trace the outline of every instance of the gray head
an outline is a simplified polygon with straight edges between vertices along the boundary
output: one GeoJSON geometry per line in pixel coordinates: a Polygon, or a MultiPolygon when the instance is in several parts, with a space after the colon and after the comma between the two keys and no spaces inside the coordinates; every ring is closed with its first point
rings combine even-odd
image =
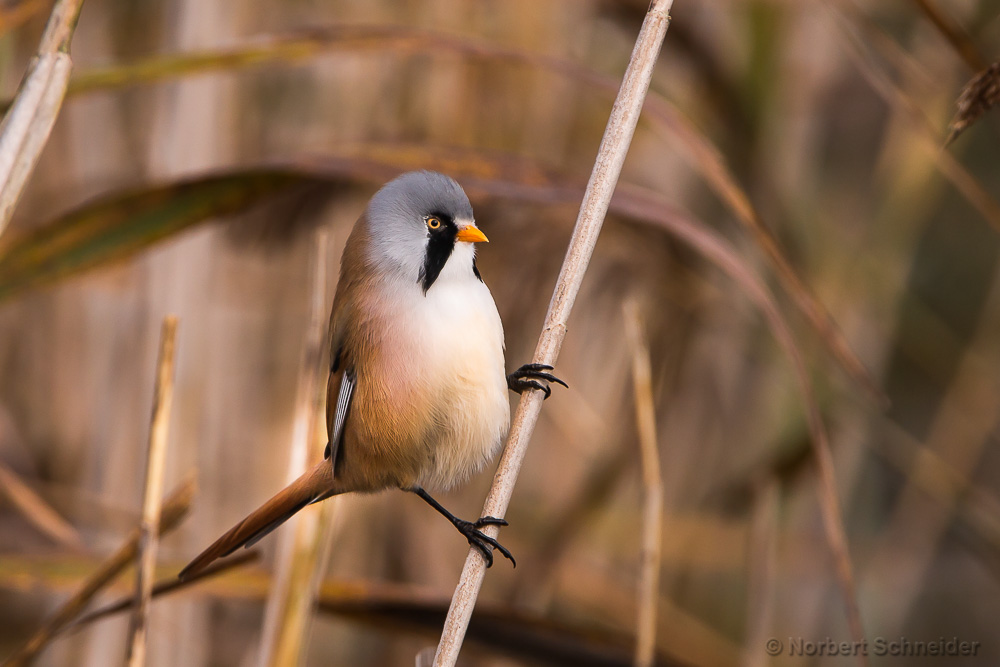
{"type": "Polygon", "coordinates": [[[472,208],[467,196],[458,183],[446,175],[429,171],[416,171],[404,174],[385,185],[371,199],[366,212],[372,242],[370,260],[383,272],[399,274],[401,278],[420,283],[425,293],[440,277],[461,278],[465,276],[479,278],[475,268],[473,243],[487,240],[475,225],[472,208]]]}

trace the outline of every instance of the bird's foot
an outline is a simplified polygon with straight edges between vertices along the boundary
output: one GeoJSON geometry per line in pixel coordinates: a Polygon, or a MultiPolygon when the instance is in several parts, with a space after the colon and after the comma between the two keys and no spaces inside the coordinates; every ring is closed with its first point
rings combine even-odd
{"type": "Polygon", "coordinates": [[[442,515],[449,519],[462,535],[466,537],[470,545],[478,549],[486,561],[488,569],[493,563],[493,549],[496,549],[516,567],[516,562],[510,551],[493,538],[483,533],[480,529],[488,525],[507,526],[508,522],[500,518],[489,516],[483,517],[474,522],[467,521],[457,517],[445,508],[421,487],[415,486],[406,490],[415,493],[442,515]]]}
{"type": "Polygon", "coordinates": [[[544,364],[530,363],[522,366],[507,376],[507,382],[509,389],[519,394],[528,389],[536,389],[544,391],[546,400],[551,394],[551,389],[547,383],[556,383],[568,388],[568,383],[547,372],[553,370],[552,366],[544,364]],[[544,380],[544,384],[538,380],[544,380]]]}
{"type": "Polygon", "coordinates": [[[485,516],[474,522],[463,520],[456,517],[452,519],[453,523],[462,535],[466,537],[470,545],[478,549],[485,559],[488,569],[493,565],[493,548],[497,550],[516,567],[516,562],[510,551],[495,539],[483,533],[480,529],[488,525],[507,526],[507,521],[495,517],[485,516]]]}

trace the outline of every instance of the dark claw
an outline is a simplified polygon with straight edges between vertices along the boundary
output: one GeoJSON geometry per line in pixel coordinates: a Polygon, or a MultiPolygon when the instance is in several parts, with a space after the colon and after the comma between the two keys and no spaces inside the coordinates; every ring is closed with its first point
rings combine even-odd
{"type": "Polygon", "coordinates": [[[510,551],[493,538],[482,532],[479,527],[486,525],[509,525],[505,520],[492,517],[483,517],[474,523],[459,519],[455,519],[455,524],[458,529],[467,539],[470,545],[478,549],[486,561],[488,568],[492,567],[494,559],[492,552],[495,548],[516,567],[516,562],[510,551]]]}
{"type": "Polygon", "coordinates": [[[520,394],[529,389],[536,389],[544,392],[546,400],[551,394],[551,389],[547,386],[537,380],[556,383],[568,388],[568,384],[557,377],[545,371],[553,370],[552,366],[544,364],[529,363],[522,366],[507,376],[508,388],[520,394]]]}
{"type": "Polygon", "coordinates": [[[486,561],[487,570],[492,567],[494,560],[491,549],[490,549],[479,540],[472,537],[468,537],[469,544],[477,548],[483,556],[486,561]]]}
{"type": "Polygon", "coordinates": [[[545,400],[551,395],[551,390],[548,386],[544,385],[533,379],[527,379],[519,378],[515,381],[516,387],[512,387],[513,390],[520,394],[528,388],[542,390],[545,394],[545,400]]]}
{"type": "Polygon", "coordinates": [[[542,372],[547,371],[554,370],[553,365],[530,363],[522,366],[514,374],[532,375],[546,380],[560,384],[565,387],[569,388],[567,383],[551,374],[542,372]]]}

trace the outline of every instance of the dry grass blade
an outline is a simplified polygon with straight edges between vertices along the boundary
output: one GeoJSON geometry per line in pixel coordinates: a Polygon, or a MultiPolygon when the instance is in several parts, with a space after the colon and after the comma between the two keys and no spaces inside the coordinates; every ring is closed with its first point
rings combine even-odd
{"type": "Polygon", "coordinates": [[[0,491],[22,515],[44,534],[56,542],[72,550],[82,550],[84,545],[78,532],[43,499],[4,464],[0,462],[0,491]]]}
{"type": "Polygon", "coordinates": [[[119,192],[82,206],[61,216],[26,235],[0,241],[0,300],[27,288],[47,284],[74,273],[100,264],[124,259],[158,241],[200,222],[240,211],[308,180],[300,174],[266,168],[218,175],[211,174],[136,191],[119,192]]]}
{"type": "MultiPolygon", "coordinates": [[[[478,609],[469,630],[468,641],[485,650],[531,664],[543,664],[606,667],[625,667],[630,664],[634,638],[629,634],[525,612],[515,607],[484,605],[478,609]]],[[[422,637],[437,638],[448,606],[447,596],[422,587],[371,581],[348,581],[328,579],[320,584],[318,598],[318,611],[392,634],[415,633],[422,637]]],[[[171,575],[175,567],[160,568],[166,578],[155,588],[154,597],[185,591],[195,593],[192,584],[200,580],[197,593],[225,600],[260,602],[265,601],[272,581],[267,573],[257,568],[237,567],[254,558],[256,552],[247,552],[215,564],[190,580],[182,582],[171,575]]],[[[42,583],[53,589],[72,587],[77,583],[88,566],[78,558],[49,561],[9,556],[0,558],[0,574],[6,579],[27,580],[30,587],[42,583]]],[[[66,632],[75,632],[94,622],[111,618],[130,609],[134,603],[134,596],[125,595],[80,618],[66,632]]],[[[733,664],[717,661],[700,662],[658,655],[654,664],[669,667],[700,664],[712,665],[733,664]]],[[[721,635],[714,635],[713,646],[727,642],[721,635]]],[[[689,634],[697,634],[690,628],[684,628],[689,634]]]]}
{"type": "Polygon", "coordinates": [[[642,540],[640,555],[640,572],[638,580],[638,613],[635,666],[647,667],[653,664],[655,649],[662,535],[663,492],[661,476],[649,351],[643,332],[637,303],[630,299],[623,308],[626,335],[632,352],[632,368],[635,404],[640,446],[644,501],[642,540]]]}
{"type": "Polygon", "coordinates": [[[140,529],[140,557],[137,572],[135,600],[130,628],[130,639],[127,650],[126,661],[132,667],[140,667],[146,663],[146,641],[149,604],[153,589],[153,579],[158,547],[158,538],[162,509],[161,504],[164,472],[173,394],[176,341],[178,321],[173,315],[163,319],[157,367],[144,487],[144,496],[140,529]]]}
{"type": "Polygon", "coordinates": [[[912,0],[950,44],[973,72],[986,68],[986,62],[970,36],[956,21],[937,6],[934,0],[912,0]]]}
{"type": "MultiPolygon", "coordinates": [[[[274,63],[294,63],[334,51],[412,54],[458,55],[463,57],[496,60],[549,70],[579,81],[613,92],[617,90],[617,80],[570,61],[511,48],[504,48],[477,41],[459,38],[446,33],[412,29],[407,27],[376,25],[335,25],[302,32],[259,39],[230,49],[158,56],[126,64],[86,70],[73,77],[69,82],[67,97],[159,82],[214,71],[257,67],[274,63]]],[[[0,101],[0,109],[7,109],[14,100],[0,101]]]]}
{"type": "MultiPolygon", "coordinates": [[[[606,128],[554,292],[533,359],[537,363],[555,365],[566,331],[566,325],[596,243],[634,133],[660,48],[667,31],[672,0],[653,0],[645,18],[606,128]]],[[[504,517],[526,449],[544,399],[540,391],[532,391],[522,395],[501,460],[483,510],[483,516],[504,517]]],[[[460,581],[454,594],[435,657],[434,666],[455,665],[485,575],[486,561],[476,549],[470,549],[460,581]]],[[[499,531],[495,525],[485,529],[494,538],[499,531]]]]}
{"type": "MultiPolygon", "coordinates": [[[[464,57],[502,61],[549,70],[602,89],[618,90],[616,80],[568,60],[457,37],[446,33],[412,29],[408,27],[377,25],[334,25],[299,33],[261,39],[230,49],[154,57],[128,64],[88,70],[80,73],[71,80],[67,94],[71,96],[99,91],[153,83],[212,71],[256,67],[273,63],[293,63],[333,51],[411,54],[457,55],[464,57]]],[[[11,104],[6,100],[0,107],[11,104]]]]}
{"type": "MultiPolygon", "coordinates": [[[[233,555],[223,561],[216,562],[185,580],[181,580],[175,576],[170,576],[154,585],[151,592],[151,598],[157,598],[181,591],[235,569],[259,560],[259,551],[244,551],[233,555]]],[[[133,594],[100,607],[82,616],[70,626],[66,628],[66,632],[72,632],[86,625],[134,608],[136,604],[136,598],[133,594]]]]}
{"type": "MultiPolygon", "coordinates": [[[[93,598],[98,593],[135,560],[139,552],[140,532],[137,527],[117,551],[102,562],[98,569],[90,575],[77,592],[62,604],[59,608],[37,632],[4,663],[8,667],[22,667],[29,664],[54,636],[76,618],[93,598]]],[[[188,512],[195,492],[195,481],[191,477],[173,491],[164,501],[159,529],[161,535],[177,527],[188,512]]]]}
{"type": "Polygon", "coordinates": [[[60,109],[67,87],[72,64],[68,53],[69,45],[83,0],[57,0],[41,40],[37,55],[33,58],[20,88],[0,127],[0,236],[4,232],[27,181],[47,140],[60,109]]]}
{"type": "MultiPolygon", "coordinates": [[[[411,53],[451,54],[469,58],[495,60],[552,72],[611,94],[617,93],[619,82],[615,79],[568,60],[456,38],[450,35],[387,26],[334,26],[306,34],[275,38],[228,50],[154,58],[132,64],[82,73],[70,82],[69,95],[158,81],[215,70],[258,66],[271,62],[293,62],[333,50],[411,53]]],[[[870,393],[884,403],[885,398],[818,299],[814,296],[785,255],[714,145],[665,97],[652,93],[648,97],[645,110],[654,127],[664,130],[724,203],[747,229],[781,279],[781,284],[843,369],[870,393]]]]}
{"type": "Polygon", "coordinates": [[[1000,62],[991,65],[976,75],[964,88],[956,103],[957,112],[950,124],[950,132],[945,144],[950,144],[965,130],[1000,102],[1000,62]]]}
{"type": "MultiPolygon", "coordinates": [[[[312,507],[295,518],[293,529],[284,531],[281,535],[274,567],[274,585],[267,601],[260,661],[260,665],[290,665],[303,663],[312,613],[324,563],[320,557],[329,522],[323,520],[332,507],[337,505],[336,499],[329,499],[320,507],[312,507]]],[[[328,242],[326,231],[319,230],[312,270],[313,281],[310,315],[299,371],[293,435],[287,477],[289,483],[322,459],[322,451],[326,443],[325,430],[319,426],[323,393],[320,378],[327,321],[326,266],[328,242]]]]}

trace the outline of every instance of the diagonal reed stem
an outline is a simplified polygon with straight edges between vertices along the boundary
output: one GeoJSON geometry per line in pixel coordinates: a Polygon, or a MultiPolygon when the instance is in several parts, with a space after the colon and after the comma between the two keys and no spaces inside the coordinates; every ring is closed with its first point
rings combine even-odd
{"type": "Polygon", "coordinates": [[[168,315],[162,322],[148,449],[139,545],[140,555],[137,571],[135,601],[130,626],[130,638],[125,659],[130,667],[140,667],[146,663],[146,641],[149,604],[151,600],[162,510],[162,490],[172,404],[178,317],[168,315]]]}
{"type": "MultiPolygon", "coordinates": [[[[537,363],[555,365],[567,328],[567,322],[595,246],[627,153],[649,85],[655,63],[669,24],[669,11],[673,0],[654,0],[650,4],[602,139],[566,256],[563,263],[533,359],[537,363]]],[[[483,516],[503,517],[509,504],[515,482],[544,399],[540,391],[527,391],[522,396],[491,489],[484,506],[483,516]]],[[[434,660],[435,667],[451,666],[456,663],[486,571],[486,561],[476,549],[471,548],[451,603],[434,660]]],[[[499,530],[497,526],[487,526],[484,531],[496,538],[499,530]]]]}

